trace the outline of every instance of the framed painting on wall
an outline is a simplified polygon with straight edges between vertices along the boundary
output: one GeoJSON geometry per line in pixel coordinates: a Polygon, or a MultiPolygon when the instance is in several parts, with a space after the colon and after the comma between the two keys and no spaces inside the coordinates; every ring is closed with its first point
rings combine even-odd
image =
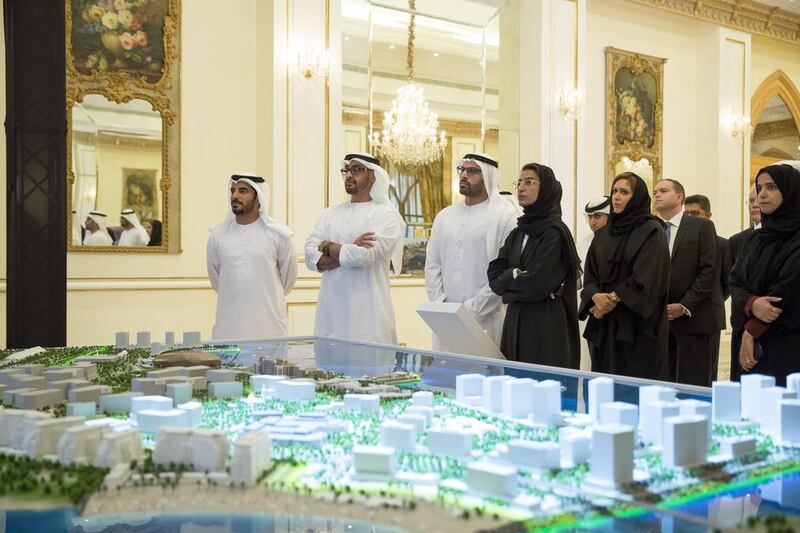
{"type": "Polygon", "coordinates": [[[123,209],[133,209],[142,223],[149,221],[161,219],[158,201],[160,194],[157,181],[157,169],[133,169],[123,168],[123,194],[122,203],[123,209]]]}
{"type": "Polygon", "coordinates": [[[607,160],[606,187],[607,192],[615,176],[623,172],[630,171],[637,173],[651,185],[661,177],[662,167],[663,107],[663,72],[665,59],[607,47],[606,52],[606,156],[607,160]]]}
{"type": "Polygon", "coordinates": [[[149,84],[157,83],[162,77],[166,62],[165,25],[170,9],[169,0],[71,0],[71,49],[72,65],[79,74],[86,75],[118,72],[128,74],[149,84]]]}

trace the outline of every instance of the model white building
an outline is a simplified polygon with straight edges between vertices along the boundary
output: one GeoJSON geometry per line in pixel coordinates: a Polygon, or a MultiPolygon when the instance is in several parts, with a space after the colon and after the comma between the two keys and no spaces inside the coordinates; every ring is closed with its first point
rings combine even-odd
{"type": "Polygon", "coordinates": [[[609,402],[603,404],[600,410],[600,418],[599,423],[604,424],[610,424],[627,425],[636,428],[639,424],[639,410],[637,405],[624,402],[609,402]]]}
{"type": "Polygon", "coordinates": [[[794,373],[787,376],[786,381],[786,388],[791,391],[794,392],[798,399],[800,399],[800,373],[794,373]]]}
{"type": "Polygon", "coordinates": [[[572,427],[561,427],[559,431],[560,458],[562,463],[569,468],[586,462],[590,459],[591,445],[591,439],[590,435],[587,431],[572,427]]]}
{"type": "Polygon", "coordinates": [[[275,382],[275,394],[278,399],[288,401],[310,401],[314,399],[315,395],[315,385],[314,381],[286,380],[275,382]]]}
{"type": "Polygon", "coordinates": [[[234,398],[242,396],[243,392],[243,383],[236,381],[224,381],[220,382],[208,382],[208,394],[209,398],[234,398]]]}
{"type": "Polygon", "coordinates": [[[663,463],[669,467],[685,467],[698,465],[706,462],[708,443],[707,418],[700,415],[680,415],[665,418],[663,432],[663,463]]]}
{"type": "Polygon", "coordinates": [[[466,471],[466,482],[470,489],[477,491],[510,497],[516,495],[517,485],[517,471],[515,467],[480,461],[467,464],[466,471]]]}
{"type": "Polygon", "coordinates": [[[414,426],[416,432],[423,432],[427,424],[427,417],[421,414],[411,413],[406,412],[398,416],[397,419],[400,422],[408,424],[414,426]]]}
{"type": "Polygon", "coordinates": [[[639,411],[642,416],[644,415],[643,405],[648,402],[659,401],[664,401],[668,402],[675,401],[677,392],[674,388],[657,385],[639,387],[639,411]]]}
{"type": "Polygon", "coordinates": [[[177,409],[163,410],[148,409],[137,412],[137,423],[139,430],[143,433],[154,434],[159,432],[160,428],[167,426],[188,427],[189,425],[186,415],[186,410],[177,409]]]}
{"type": "Polygon", "coordinates": [[[394,449],[390,447],[382,446],[355,445],[352,451],[352,458],[353,466],[357,474],[376,475],[392,475],[395,470],[395,462],[394,449]]]}
{"type": "Polygon", "coordinates": [[[657,446],[662,445],[662,436],[664,420],[665,418],[679,415],[679,404],[674,401],[651,401],[643,404],[641,411],[640,422],[641,437],[644,442],[649,442],[657,446]]]}
{"type": "Polygon", "coordinates": [[[593,483],[606,486],[617,487],[623,484],[630,483],[633,479],[634,428],[622,425],[597,425],[592,430],[592,447],[590,465],[590,475],[593,483]]]}
{"type": "Polygon", "coordinates": [[[522,378],[520,379],[510,379],[502,383],[502,412],[506,417],[521,419],[527,418],[533,409],[533,385],[538,381],[528,378],[522,378]]]}
{"type": "Polygon", "coordinates": [[[793,393],[784,387],[776,387],[761,388],[761,412],[760,417],[761,431],[769,435],[774,438],[780,438],[780,420],[781,402],[784,400],[794,399],[795,397],[793,393]]]}
{"type": "Polygon", "coordinates": [[[380,426],[380,444],[385,447],[390,447],[395,449],[413,451],[416,446],[416,430],[414,425],[392,420],[384,420],[380,426]]]}
{"type": "Polygon", "coordinates": [[[83,425],[85,417],[63,417],[61,418],[53,418],[40,420],[33,424],[30,431],[26,431],[23,437],[23,450],[30,458],[39,458],[45,455],[55,455],[58,450],[58,442],[62,435],[71,427],[83,425]]]}
{"type": "Polygon", "coordinates": [[[699,415],[706,418],[707,433],[707,437],[710,443],[711,439],[713,426],[713,421],[712,404],[709,402],[693,399],[689,399],[685,400],[678,400],[680,415],[699,415]]]}
{"type": "Polygon", "coordinates": [[[756,438],[751,436],[735,436],[731,437],[723,437],[719,440],[720,448],[720,453],[734,458],[755,453],[756,449],[756,438]]]}
{"type": "Polygon", "coordinates": [[[405,414],[414,414],[424,416],[426,420],[426,424],[430,425],[433,419],[434,413],[434,409],[430,407],[413,405],[406,409],[405,414]]]}
{"type": "Polygon", "coordinates": [[[741,376],[740,380],[741,386],[741,417],[753,421],[760,422],[762,413],[761,404],[763,389],[776,386],[774,377],[757,374],[746,374],[741,376]]]}
{"type": "Polygon", "coordinates": [[[558,443],[547,441],[512,440],[507,443],[509,460],[515,465],[529,468],[548,469],[560,468],[560,447],[558,443]]]}
{"type": "Polygon", "coordinates": [[[139,432],[135,429],[127,429],[120,431],[115,431],[104,434],[101,442],[97,449],[93,463],[95,466],[112,468],[118,464],[129,463],[134,460],[141,461],[144,457],[144,452],[139,432]]]}
{"type": "Polygon", "coordinates": [[[172,399],[175,404],[184,403],[190,401],[192,398],[193,389],[191,384],[187,383],[170,383],[166,385],[166,396],[172,399]]]}
{"type": "Polygon", "coordinates": [[[491,376],[484,379],[483,384],[483,406],[487,411],[497,413],[501,412],[503,405],[503,387],[504,383],[510,380],[515,380],[515,378],[508,376],[491,376]]]}
{"type": "Polygon", "coordinates": [[[560,382],[553,380],[546,380],[532,385],[533,391],[533,408],[531,417],[534,423],[549,425],[557,425],[561,423],[561,386],[560,382]]]}
{"type": "Polygon", "coordinates": [[[94,460],[99,446],[103,439],[105,434],[112,431],[111,427],[107,425],[99,425],[93,426],[81,425],[68,428],[59,440],[57,450],[59,461],[62,465],[68,465],[72,463],[81,464],[91,464],[94,460]]]}
{"type": "Polygon", "coordinates": [[[132,398],[144,396],[142,392],[131,392],[111,394],[101,396],[100,401],[100,411],[111,413],[130,413],[132,410],[132,398]]]}
{"type": "Polygon", "coordinates": [[[779,402],[777,439],[782,445],[789,446],[800,446],[800,399],[791,398],[785,399],[779,402]]]}
{"type": "Polygon", "coordinates": [[[199,427],[202,422],[203,407],[201,403],[197,401],[191,401],[189,402],[178,405],[178,408],[185,412],[185,425],[192,427],[199,427]]]}
{"type": "Polygon", "coordinates": [[[412,394],[411,401],[414,406],[433,407],[434,405],[434,394],[430,391],[417,391],[412,394]]]}
{"type": "Polygon", "coordinates": [[[593,423],[605,423],[602,419],[602,408],[604,404],[614,402],[614,383],[613,379],[605,377],[599,377],[589,380],[588,385],[588,396],[589,394],[588,408],[590,417],[593,423]]]}
{"type": "Polygon", "coordinates": [[[21,449],[22,445],[23,428],[23,421],[27,419],[40,420],[52,418],[52,414],[43,412],[15,409],[0,409],[0,447],[9,447],[17,449],[21,449]]]}
{"type": "Polygon", "coordinates": [[[236,442],[230,464],[230,471],[231,481],[236,484],[243,484],[247,486],[253,486],[261,474],[271,466],[271,440],[265,431],[255,431],[244,435],[236,442]]]}
{"type": "Polygon", "coordinates": [[[469,455],[472,449],[472,433],[466,430],[459,428],[449,428],[447,429],[432,429],[428,431],[428,447],[431,453],[442,455],[459,456],[464,456],[469,455]]]}
{"type": "Polygon", "coordinates": [[[380,397],[372,394],[360,394],[348,393],[344,395],[344,405],[345,409],[361,413],[375,413],[379,412],[380,406],[380,397]]]}
{"type": "Polygon", "coordinates": [[[463,404],[471,406],[477,406],[482,404],[484,384],[485,376],[478,374],[463,374],[456,376],[456,401],[463,404]]]}
{"type": "Polygon", "coordinates": [[[712,385],[713,420],[716,422],[738,422],[741,418],[741,387],[740,383],[728,381],[714,381],[712,385]]]}
{"type": "Polygon", "coordinates": [[[224,432],[215,430],[165,426],[159,429],[153,453],[153,461],[158,464],[176,464],[193,465],[195,471],[221,472],[225,470],[225,464],[229,449],[229,442],[227,436],[224,432]]]}
{"type": "Polygon", "coordinates": [[[172,399],[168,397],[159,395],[151,395],[147,396],[141,396],[130,398],[131,408],[131,412],[134,417],[141,411],[148,410],[160,410],[164,411],[172,409],[174,404],[172,399]]]}

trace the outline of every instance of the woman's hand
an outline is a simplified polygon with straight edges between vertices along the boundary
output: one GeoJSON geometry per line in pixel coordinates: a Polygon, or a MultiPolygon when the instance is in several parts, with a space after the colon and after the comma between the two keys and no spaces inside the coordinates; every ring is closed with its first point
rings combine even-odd
{"type": "Polygon", "coordinates": [[[751,307],[751,314],[760,320],[766,323],[772,323],[779,317],[783,310],[775,306],[772,304],[782,301],[782,298],[773,296],[764,296],[755,299],[751,307]]]}
{"type": "Polygon", "coordinates": [[[617,305],[618,304],[614,301],[609,293],[595,293],[592,297],[593,302],[595,303],[595,307],[604,315],[609,313],[614,310],[617,305]]]}
{"type": "Polygon", "coordinates": [[[739,356],[739,362],[740,366],[744,371],[749,372],[757,363],[755,356],[755,339],[750,333],[745,330],[743,334],[741,344],[739,356]]]}

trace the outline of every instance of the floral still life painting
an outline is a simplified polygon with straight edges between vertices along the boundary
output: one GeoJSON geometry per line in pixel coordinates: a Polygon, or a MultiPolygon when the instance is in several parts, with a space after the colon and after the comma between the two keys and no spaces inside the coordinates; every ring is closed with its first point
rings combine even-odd
{"type": "Polygon", "coordinates": [[[616,72],[615,81],[616,109],[616,135],[617,143],[621,145],[627,142],[637,142],[648,148],[652,147],[654,143],[655,121],[655,106],[657,90],[655,77],[649,72],[642,72],[636,75],[627,68],[621,68],[616,72]]]}
{"type": "Polygon", "coordinates": [[[163,75],[165,58],[164,43],[164,19],[167,15],[169,0],[71,0],[72,28],[72,55],[75,69],[81,74],[89,75],[95,72],[121,72],[143,78],[149,83],[157,83],[163,75]]]}

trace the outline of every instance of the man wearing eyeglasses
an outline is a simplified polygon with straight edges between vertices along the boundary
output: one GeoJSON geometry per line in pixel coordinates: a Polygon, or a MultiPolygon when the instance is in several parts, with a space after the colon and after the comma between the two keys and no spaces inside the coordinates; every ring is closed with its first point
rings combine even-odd
{"type": "Polygon", "coordinates": [[[399,213],[389,200],[389,175],[379,164],[379,160],[369,154],[358,153],[345,155],[341,169],[345,188],[350,200],[322,211],[305,245],[305,262],[309,270],[321,272],[322,277],[315,322],[315,335],[395,344],[397,340],[394,311],[389,282],[390,266],[399,274],[402,263],[402,241],[405,224],[399,213]]]}
{"type": "MultiPolygon", "coordinates": [[[[427,246],[425,273],[427,293],[430,301],[463,302],[495,344],[499,344],[505,309],[500,297],[494,294],[490,287],[487,272],[489,262],[495,259],[508,234],[515,228],[519,213],[511,203],[502,198],[499,192],[500,173],[497,161],[486,154],[472,153],[464,156],[458,163],[459,192],[465,199],[446,208],[436,216],[427,246]]],[[[433,349],[443,351],[449,350],[433,335],[433,349]]]]}

